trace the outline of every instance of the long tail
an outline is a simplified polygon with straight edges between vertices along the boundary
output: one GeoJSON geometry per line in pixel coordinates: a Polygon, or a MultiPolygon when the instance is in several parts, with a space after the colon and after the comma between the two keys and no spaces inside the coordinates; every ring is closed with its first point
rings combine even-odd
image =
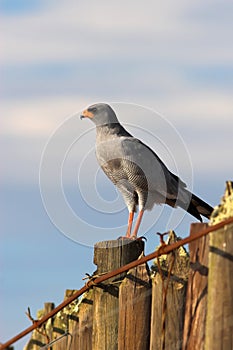
{"type": "Polygon", "coordinates": [[[180,180],[177,176],[168,171],[169,172],[165,172],[167,185],[167,196],[165,202],[169,205],[173,207],[179,206],[180,207],[189,213],[202,222],[201,214],[202,215],[207,218],[209,218],[213,210],[211,206],[201,199],[192,193],[186,188],[186,184],[180,180]]]}
{"type": "Polygon", "coordinates": [[[207,218],[210,218],[210,216],[213,210],[213,208],[208,204],[204,201],[195,195],[193,194],[191,194],[191,200],[189,205],[188,208],[184,208],[186,211],[195,217],[202,222],[202,220],[201,215],[202,215],[207,218]]]}

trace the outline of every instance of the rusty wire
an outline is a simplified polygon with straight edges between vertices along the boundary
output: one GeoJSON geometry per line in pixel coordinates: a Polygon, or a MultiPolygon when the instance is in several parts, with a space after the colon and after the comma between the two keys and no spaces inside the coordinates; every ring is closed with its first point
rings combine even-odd
{"type": "MultiPolygon", "coordinates": [[[[50,338],[48,334],[47,333],[46,329],[42,329],[38,327],[37,329],[36,327],[36,332],[37,332],[42,335],[42,336],[46,338],[47,344],[51,343],[50,342],[50,338]]],[[[33,324],[37,321],[32,317],[30,308],[28,306],[28,312],[27,310],[26,314],[30,321],[32,321],[32,325],[33,324]]]]}
{"type": "Polygon", "coordinates": [[[56,315],[60,311],[80,296],[87,291],[93,286],[99,284],[104,281],[129,270],[150,260],[157,258],[162,255],[167,254],[182,246],[200,238],[206,235],[210,232],[212,232],[224,227],[225,225],[233,223],[233,216],[215,225],[211,226],[192,235],[168,245],[164,245],[157,250],[139,259],[125,265],[119,268],[109,272],[92,280],[85,284],[82,288],[78,290],[71,296],[65,300],[47,314],[40,319],[35,321],[33,324],[0,346],[0,350],[4,350],[5,349],[31,332],[35,329],[39,327],[49,319],[56,315]]]}

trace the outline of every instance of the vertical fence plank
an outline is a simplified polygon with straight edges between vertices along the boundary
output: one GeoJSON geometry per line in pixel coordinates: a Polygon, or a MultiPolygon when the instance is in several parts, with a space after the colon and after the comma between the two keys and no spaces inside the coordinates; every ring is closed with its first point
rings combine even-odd
{"type": "MultiPolygon", "coordinates": [[[[221,349],[226,350],[233,350],[233,224],[230,224],[217,231],[210,233],[209,260],[208,293],[207,310],[206,337],[205,349],[217,350],[221,349]]],[[[233,216],[233,183],[228,181],[224,197],[223,197],[220,205],[216,208],[211,217],[211,223],[213,224],[233,216]]]]}
{"type": "Polygon", "coordinates": [[[208,303],[206,334],[206,344],[205,349],[217,350],[221,349],[228,350],[233,350],[233,225],[229,225],[225,228],[210,234],[209,272],[208,303]]]}
{"type": "MultiPolygon", "coordinates": [[[[60,350],[69,349],[71,338],[71,336],[67,334],[67,332],[71,333],[71,316],[73,319],[77,312],[75,310],[78,301],[74,301],[65,308],[58,313],[54,318],[53,327],[53,340],[57,340],[56,341],[52,346],[52,350],[60,350]]],[[[67,289],[65,293],[65,297],[64,300],[72,296],[75,291],[76,290],[71,290],[67,289]]],[[[76,328],[79,325],[75,323],[76,328]]],[[[75,350],[79,350],[77,346],[75,350]]],[[[72,328],[72,332],[74,332],[74,329],[73,330],[72,328]]]]}
{"type": "MultiPolygon", "coordinates": [[[[182,346],[182,339],[184,316],[185,302],[186,290],[189,266],[189,258],[187,253],[183,247],[181,247],[174,251],[174,257],[170,254],[164,257],[164,256],[160,258],[160,262],[165,285],[169,282],[166,299],[165,328],[165,345],[164,349],[169,350],[180,350],[182,346]],[[173,264],[172,272],[169,281],[167,279],[169,271],[173,264]]],[[[162,280],[156,260],[153,268],[155,275],[152,280],[152,304],[151,327],[150,350],[161,350],[163,347],[163,331],[162,327],[163,321],[163,300],[164,294],[162,280]]],[[[175,233],[171,231],[169,236],[168,243],[172,243],[178,239],[175,235],[175,233]]]]}
{"type": "MultiPolygon", "coordinates": [[[[118,326],[119,302],[118,298],[119,294],[119,283],[126,274],[122,274],[108,280],[100,285],[93,287],[93,350],[117,350],[118,346],[118,326]]],[[[96,243],[94,251],[94,262],[97,266],[97,274],[105,273],[124,265],[138,258],[144,249],[144,245],[143,241],[136,240],[134,241],[126,239],[121,239],[117,240],[107,241],[96,243]]]]}
{"type": "MultiPolygon", "coordinates": [[[[80,350],[83,348],[80,348],[79,343],[79,318],[76,313],[71,313],[73,314],[68,315],[69,323],[69,334],[67,338],[67,347],[64,347],[63,350],[80,350]]],[[[91,350],[91,348],[89,349],[91,350]]],[[[53,348],[52,350],[54,350],[53,348]]]]}
{"type": "MultiPolygon", "coordinates": [[[[78,348],[74,345],[78,343],[73,338],[73,350],[78,350],[76,349],[85,350],[92,350],[92,334],[93,326],[92,328],[93,320],[93,290],[91,290],[86,293],[85,294],[79,306],[78,314],[79,322],[79,346],[78,348]]],[[[74,337],[74,332],[73,335],[74,337]]]]}
{"type": "MultiPolygon", "coordinates": [[[[65,321],[64,328],[65,332],[68,332],[67,336],[64,337],[67,338],[62,340],[61,345],[63,342],[64,346],[60,349],[63,350],[80,350],[79,345],[79,320],[78,316],[79,306],[79,302],[80,301],[76,300],[69,305],[65,308],[65,311],[66,315],[64,319],[65,321]]],[[[65,299],[71,297],[76,291],[77,290],[66,290],[65,299]]],[[[54,350],[54,347],[51,349],[54,350]]]]}
{"type": "Polygon", "coordinates": [[[55,342],[53,345],[52,349],[55,350],[59,350],[66,349],[67,345],[67,337],[65,337],[59,338],[63,335],[64,335],[66,328],[66,322],[67,318],[64,312],[64,309],[61,311],[55,316],[53,326],[53,340],[55,340],[55,342]]]}
{"type": "MultiPolygon", "coordinates": [[[[50,320],[39,329],[44,333],[42,334],[40,333],[36,330],[32,331],[31,337],[29,341],[24,348],[24,350],[37,350],[48,343],[48,341],[52,339],[52,320],[50,320]],[[44,334],[48,335],[47,336],[43,335],[44,334]]],[[[45,303],[44,305],[44,309],[38,311],[37,313],[37,317],[38,319],[44,316],[47,312],[51,311],[54,307],[54,303],[45,303]]]]}
{"type": "MultiPolygon", "coordinates": [[[[52,337],[52,331],[53,327],[52,320],[50,319],[39,329],[43,334],[40,333],[36,330],[33,331],[30,339],[26,346],[25,345],[24,350],[38,350],[42,347],[46,345],[47,345],[48,341],[51,341],[52,337]]],[[[44,309],[38,311],[37,314],[37,318],[39,319],[45,315],[49,312],[54,308],[54,303],[52,303],[46,302],[48,303],[44,303],[44,309]]]]}
{"type": "Polygon", "coordinates": [[[150,333],[151,296],[151,286],[149,270],[146,264],[142,264],[129,271],[120,286],[119,295],[119,330],[118,350],[145,350],[149,349],[150,333]]]}
{"type": "MultiPolygon", "coordinates": [[[[189,244],[190,258],[190,268],[186,300],[185,318],[183,340],[183,350],[204,350],[205,332],[205,327],[207,307],[207,295],[208,273],[208,253],[209,249],[208,244],[209,240],[209,236],[206,236],[194,241],[189,244]]],[[[208,227],[208,224],[204,223],[192,223],[190,230],[190,236],[208,227]]]]}

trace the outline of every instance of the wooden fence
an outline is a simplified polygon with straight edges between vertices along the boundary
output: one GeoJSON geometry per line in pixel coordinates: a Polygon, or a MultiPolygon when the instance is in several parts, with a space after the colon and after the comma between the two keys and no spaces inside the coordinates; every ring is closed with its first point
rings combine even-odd
{"type": "MultiPolygon", "coordinates": [[[[30,340],[23,350],[36,350],[40,349],[61,350],[183,350],[233,350],[233,224],[230,224],[189,244],[189,255],[182,246],[169,254],[156,259],[150,271],[146,263],[138,266],[124,273],[95,286],[85,293],[80,300],[75,300],[37,330],[34,330],[30,340]]],[[[96,276],[124,265],[140,257],[143,253],[144,241],[115,240],[96,243],[94,251],[94,262],[97,266],[96,276]]],[[[233,196],[232,183],[228,182],[226,191],[221,203],[214,211],[210,224],[214,224],[227,218],[233,216],[233,196]]],[[[206,227],[208,224],[196,223],[191,225],[190,236],[206,227]]],[[[36,317],[40,318],[54,308],[53,303],[46,303],[44,308],[36,317]]],[[[170,231],[168,244],[177,240],[175,233],[170,231]]],[[[76,291],[67,290],[65,299],[76,291]]]]}

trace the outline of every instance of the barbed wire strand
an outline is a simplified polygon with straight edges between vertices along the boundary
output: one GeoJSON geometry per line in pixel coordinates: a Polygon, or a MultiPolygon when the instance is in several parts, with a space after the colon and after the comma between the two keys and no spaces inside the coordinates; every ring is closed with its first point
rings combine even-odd
{"type": "MultiPolygon", "coordinates": [[[[37,332],[41,335],[46,338],[47,344],[51,343],[50,342],[50,338],[45,327],[44,326],[43,324],[44,329],[40,329],[43,327],[37,328],[36,327],[36,332],[37,332]]],[[[28,312],[27,310],[26,314],[30,321],[32,321],[32,325],[33,324],[37,321],[32,317],[30,308],[28,306],[28,312]]],[[[47,349],[51,350],[50,348],[47,349]]]]}
{"type": "Polygon", "coordinates": [[[233,223],[233,216],[215,225],[209,227],[194,234],[171,244],[161,247],[157,250],[139,259],[125,265],[119,268],[109,272],[92,280],[92,279],[84,285],[81,289],[77,290],[74,294],[65,300],[60,304],[40,319],[35,321],[32,325],[27,328],[9,340],[5,343],[0,345],[0,350],[3,350],[33,331],[35,329],[39,327],[49,319],[56,315],[60,311],[80,296],[87,291],[93,286],[105,281],[110,278],[127,271],[150,260],[157,258],[163,254],[167,254],[180,247],[204,236],[211,232],[212,232],[224,227],[226,225],[233,223]]]}

